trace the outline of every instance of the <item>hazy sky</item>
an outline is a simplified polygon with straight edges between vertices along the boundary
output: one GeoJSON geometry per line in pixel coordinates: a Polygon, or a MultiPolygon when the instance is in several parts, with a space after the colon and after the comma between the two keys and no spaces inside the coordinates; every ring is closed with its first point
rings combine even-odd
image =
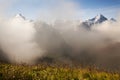
{"type": "Polygon", "coordinates": [[[74,0],[77,1],[79,4],[80,2],[80,6],[81,4],[83,8],[92,8],[90,9],[103,8],[108,7],[115,6],[119,5],[120,8],[120,0],[74,0]]]}
{"type": "MultiPolygon", "coordinates": [[[[78,9],[76,10],[78,10],[78,14],[80,13],[81,16],[82,14],[82,19],[86,19],[91,18],[98,14],[100,14],[100,13],[105,15],[105,16],[109,18],[112,17],[116,17],[116,16],[120,10],[120,0],[63,0],[66,1],[71,1],[73,3],[77,4],[78,9]]],[[[25,16],[31,19],[33,19],[37,17],[38,17],[38,16],[40,12],[40,11],[44,11],[46,9],[51,10],[53,6],[54,7],[57,7],[57,5],[56,1],[64,1],[62,0],[14,0],[14,1],[13,5],[12,3],[7,12],[8,15],[14,15],[18,13],[22,13],[25,16]]],[[[11,0],[6,0],[6,4],[7,2],[8,1],[10,2],[11,0]]],[[[1,3],[3,1],[1,0],[0,0],[1,3]]]]}

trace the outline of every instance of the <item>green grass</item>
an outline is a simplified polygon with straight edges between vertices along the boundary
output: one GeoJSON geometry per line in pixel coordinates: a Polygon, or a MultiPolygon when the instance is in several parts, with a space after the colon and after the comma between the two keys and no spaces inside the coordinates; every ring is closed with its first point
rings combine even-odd
{"type": "Polygon", "coordinates": [[[120,74],[118,73],[107,72],[100,70],[89,68],[72,67],[70,67],[66,65],[60,65],[62,66],[56,65],[43,65],[45,64],[38,65],[34,65],[30,66],[26,65],[19,65],[5,64],[1,63],[0,66],[0,80],[120,80],[120,74]]]}

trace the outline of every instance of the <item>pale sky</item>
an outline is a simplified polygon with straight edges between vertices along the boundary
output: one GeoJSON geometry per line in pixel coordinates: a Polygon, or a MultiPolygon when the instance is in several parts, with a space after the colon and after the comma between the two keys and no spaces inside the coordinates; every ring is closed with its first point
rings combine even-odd
{"type": "MultiPolygon", "coordinates": [[[[18,13],[20,13],[27,17],[28,18],[32,19],[36,19],[39,15],[40,17],[41,12],[43,13],[41,14],[49,15],[49,11],[51,11],[52,13],[53,10],[58,8],[59,9],[58,7],[61,7],[61,9],[65,8],[66,8],[62,13],[62,10],[60,10],[62,15],[64,13],[68,12],[68,9],[66,12],[64,11],[68,8],[62,6],[58,6],[62,1],[69,2],[73,4],[74,4],[74,8],[76,9],[77,15],[79,20],[79,17],[83,19],[84,20],[91,18],[97,15],[98,14],[102,14],[109,18],[113,17],[116,18],[116,16],[120,11],[120,0],[3,0],[5,1],[1,0],[0,0],[0,4],[5,4],[10,3],[10,5],[7,9],[6,11],[7,13],[5,14],[12,16],[18,13]]],[[[71,9],[71,7],[67,6],[70,10],[71,9]]],[[[71,10],[72,11],[73,11],[75,10],[71,10]]],[[[59,10],[58,11],[59,13],[59,10]]]]}

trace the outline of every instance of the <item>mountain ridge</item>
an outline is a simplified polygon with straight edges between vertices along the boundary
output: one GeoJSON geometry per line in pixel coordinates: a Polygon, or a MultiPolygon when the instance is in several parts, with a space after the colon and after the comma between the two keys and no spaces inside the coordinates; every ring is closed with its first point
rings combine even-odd
{"type": "Polygon", "coordinates": [[[109,19],[104,16],[105,15],[99,14],[93,18],[87,20],[82,22],[81,25],[88,29],[92,28],[90,27],[96,24],[100,24],[106,21],[116,22],[117,20],[113,18],[109,19]]]}

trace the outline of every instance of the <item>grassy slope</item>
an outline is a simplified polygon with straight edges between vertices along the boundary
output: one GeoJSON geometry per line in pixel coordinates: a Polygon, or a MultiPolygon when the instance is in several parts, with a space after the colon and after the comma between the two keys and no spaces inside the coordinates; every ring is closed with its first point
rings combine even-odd
{"type": "Polygon", "coordinates": [[[95,69],[85,68],[81,68],[73,67],[71,68],[65,65],[61,66],[51,65],[53,66],[47,65],[38,65],[32,66],[22,65],[18,65],[4,64],[0,64],[0,80],[120,80],[120,74],[116,73],[109,73],[104,71],[100,71],[95,69]]]}

